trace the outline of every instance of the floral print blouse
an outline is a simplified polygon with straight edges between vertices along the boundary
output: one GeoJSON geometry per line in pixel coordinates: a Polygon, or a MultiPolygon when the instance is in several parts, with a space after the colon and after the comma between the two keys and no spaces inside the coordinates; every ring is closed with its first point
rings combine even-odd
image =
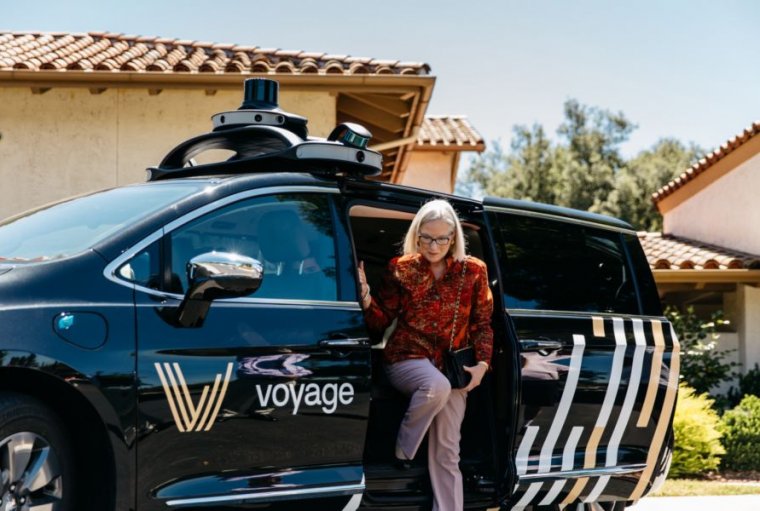
{"type": "Polygon", "coordinates": [[[398,324],[389,339],[384,351],[385,362],[390,364],[408,359],[427,358],[440,369],[444,352],[449,348],[452,326],[456,329],[454,340],[455,350],[471,343],[475,349],[476,361],[486,361],[490,366],[493,341],[491,322],[493,299],[488,283],[487,268],[484,262],[469,255],[465,262],[456,261],[450,256],[446,258],[447,268],[441,277],[436,281],[429,262],[420,253],[393,258],[389,263],[379,290],[372,297],[371,303],[364,313],[370,331],[377,336],[381,336],[385,329],[397,318],[398,324]],[[456,325],[452,325],[460,284],[462,288],[456,325]],[[462,263],[467,265],[462,286],[462,263]]]}

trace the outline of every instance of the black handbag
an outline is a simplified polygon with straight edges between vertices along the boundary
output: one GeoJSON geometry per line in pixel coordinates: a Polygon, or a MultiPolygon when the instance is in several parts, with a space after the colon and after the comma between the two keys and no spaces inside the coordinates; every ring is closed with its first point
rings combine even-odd
{"type": "Polygon", "coordinates": [[[458,389],[466,387],[469,383],[471,379],[471,374],[464,370],[464,366],[471,367],[476,365],[474,348],[471,345],[457,350],[450,349],[445,352],[443,360],[444,366],[444,373],[451,385],[452,389],[458,389]]]}
{"type": "Polygon", "coordinates": [[[470,367],[476,365],[474,348],[470,345],[456,350],[453,349],[453,344],[458,311],[465,274],[467,260],[464,259],[461,280],[456,302],[449,349],[444,353],[443,360],[443,372],[449,381],[452,389],[460,389],[465,387],[469,384],[471,377],[470,373],[464,370],[465,366],[470,367]]]}

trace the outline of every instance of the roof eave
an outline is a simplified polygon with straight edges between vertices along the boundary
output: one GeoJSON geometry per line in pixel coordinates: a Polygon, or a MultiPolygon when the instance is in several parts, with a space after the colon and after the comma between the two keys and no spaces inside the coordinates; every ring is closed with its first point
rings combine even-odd
{"type": "Polygon", "coordinates": [[[753,284],[760,285],[760,270],[756,269],[734,269],[714,270],[704,269],[700,270],[686,269],[654,269],[653,274],[657,284],[686,283],[734,283],[753,284]]]}
{"type": "Polygon", "coordinates": [[[422,144],[418,143],[413,147],[414,151],[446,152],[483,152],[486,148],[485,143],[479,143],[475,145],[467,144],[456,145],[452,144],[422,144]]]}
{"type": "Polygon", "coordinates": [[[713,162],[708,165],[698,165],[689,169],[680,176],[672,181],[652,195],[652,201],[659,211],[663,215],[676,207],[688,199],[760,152],[760,131],[749,135],[735,147],[728,150],[713,162]],[[694,171],[696,175],[690,176],[694,171]]]}
{"type": "Polygon", "coordinates": [[[382,92],[391,89],[395,91],[407,90],[432,89],[435,79],[433,75],[414,75],[410,74],[388,75],[368,75],[264,73],[231,73],[189,72],[185,73],[140,71],[136,72],[122,71],[85,71],[77,70],[47,71],[14,70],[0,70],[0,86],[35,87],[39,88],[52,87],[117,87],[126,88],[227,89],[239,89],[242,80],[255,77],[275,79],[282,85],[301,90],[316,89],[338,89],[342,91],[359,90],[366,93],[376,88],[382,92]]]}

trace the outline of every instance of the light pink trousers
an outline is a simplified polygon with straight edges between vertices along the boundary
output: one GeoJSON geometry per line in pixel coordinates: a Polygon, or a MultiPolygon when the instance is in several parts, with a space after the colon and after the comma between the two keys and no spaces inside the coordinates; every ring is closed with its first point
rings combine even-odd
{"type": "Polygon", "coordinates": [[[428,468],[434,495],[433,511],[463,511],[463,489],[462,476],[459,468],[460,430],[465,411],[467,394],[464,390],[451,388],[445,376],[427,359],[410,359],[386,366],[386,371],[393,386],[411,398],[410,403],[399,430],[396,446],[396,456],[400,458],[413,459],[427,431],[428,433],[428,468]]]}

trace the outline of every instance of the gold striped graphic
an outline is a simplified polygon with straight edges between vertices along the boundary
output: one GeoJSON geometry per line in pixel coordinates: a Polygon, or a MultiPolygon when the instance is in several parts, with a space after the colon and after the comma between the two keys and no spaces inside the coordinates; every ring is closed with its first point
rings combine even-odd
{"type": "Polygon", "coordinates": [[[583,489],[587,483],[589,478],[585,476],[584,478],[580,478],[576,481],[574,486],[565,498],[560,504],[560,508],[562,509],[577,499],[583,489]]]}
{"type": "MultiPolygon", "coordinates": [[[[221,374],[216,374],[215,381],[211,393],[210,402],[214,402],[216,395],[218,391],[221,380],[221,374]]],[[[198,426],[199,429],[202,428],[206,421],[211,410],[211,406],[206,407],[200,422],[198,426]]]]}
{"type": "Polygon", "coordinates": [[[210,430],[220,409],[225,396],[233,367],[233,363],[229,362],[227,366],[221,390],[217,399],[217,394],[222,378],[221,374],[216,375],[214,384],[209,396],[209,385],[204,386],[197,407],[193,399],[179,364],[159,363],[154,364],[168,402],[171,413],[179,431],[184,432],[210,430]],[[206,422],[210,414],[210,419],[206,422]]]}
{"type": "Polygon", "coordinates": [[[220,397],[217,401],[215,406],[214,411],[207,424],[205,431],[209,431],[212,427],[215,421],[217,415],[221,407],[223,400],[224,396],[225,396],[230,378],[233,365],[232,363],[228,363],[227,369],[225,377],[223,381],[222,388],[220,392],[220,397]]]}
{"type": "Polygon", "coordinates": [[[174,403],[169,386],[159,363],[154,363],[155,367],[157,371],[158,375],[167,398],[171,412],[175,422],[180,432],[184,432],[186,431],[184,427],[183,422],[181,421],[174,403]]]}
{"type": "Polygon", "coordinates": [[[595,337],[605,337],[604,319],[601,317],[592,316],[593,328],[593,333],[595,337]]]}
{"type": "MultiPolygon", "coordinates": [[[[611,408],[605,411],[605,406],[614,406],[614,398],[617,394],[619,387],[619,379],[620,374],[615,372],[616,360],[621,361],[617,358],[620,354],[619,349],[625,349],[626,345],[622,319],[614,318],[612,322],[618,325],[613,327],[616,339],[616,353],[614,357],[610,382],[605,397],[605,402],[602,406],[599,417],[587,443],[584,461],[584,469],[595,468],[597,463],[597,450],[603,433],[606,427],[611,408]],[[614,392],[612,400],[608,402],[609,392],[614,392]],[[613,380],[617,382],[613,388],[613,380]]],[[[569,492],[560,504],[561,509],[578,499],[590,479],[585,477],[577,480],[569,492]]],[[[604,337],[604,318],[592,316],[594,336],[599,337],[604,337]]],[[[622,369],[621,365],[618,370],[622,369]]]]}
{"type": "Polygon", "coordinates": [[[648,385],[642,409],[636,424],[638,428],[643,428],[648,426],[651,416],[660,380],[660,375],[665,344],[661,321],[657,320],[651,320],[655,347],[653,354],[648,385]]]}
{"type": "Polygon", "coordinates": [[[628,500],[636,501],[640,499],[647,487],[658,460],[663,442],[669,426],[678,388],[678,379],[680,367],[680,344],[674,335],[670,368],[667,391],[654,436],[647,458],[646,467],[642,473],[637,485],[630,496],[628,500]]]}
{"type": "Polygon", "coordinates": [[[665,343],[664,336],[662,328],[662,322],[659,320],[652,320],[653,334],[656,345],[664,345],[665,343]]]}
{"type": "Polygon", "coordinates": [[[584,462],[584,469],[593,468],[596,466],[597,450],[603,433],[605,428],[604,426],[600,426],[593,429],[586,450],[586,454],[584,462]]]}
{"type": "MultiPolygon", "coordinates": [[[[605,426],[598,426],[593,429],[591,435],[587,444],[584,462],[584,469],[595,468],[596,466],[597,451],[605,426]]],[[[587,483],[589,478],[579,478],[575,484],[559,506],[564,507],[573,502],[577,499],[587,483]]]]}

